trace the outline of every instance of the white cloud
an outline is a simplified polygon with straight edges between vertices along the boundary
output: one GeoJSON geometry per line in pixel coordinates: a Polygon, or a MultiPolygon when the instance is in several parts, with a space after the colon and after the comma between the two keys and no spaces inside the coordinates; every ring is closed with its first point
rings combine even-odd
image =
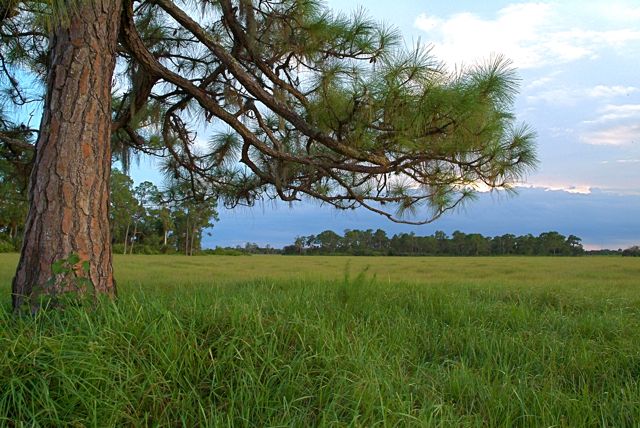
{"type": "Polygon", "coordinates": [[[572,185],[560,184],[528,183],[524,183],[516,186],[520,188],[537,189],[541,189],[545,191],[560,191],[573,194],[591,194],[593,187],[588,185],[572,185]]]}
{"type": "MultiPolygon", "coordinates": [[[[487,57],[496,52],[501,53],[512,59],[518,68],[533,68],[553,64],[564,63],[586,58],[597,58],[600,52],[607,49],[624,47],[628,44],[640,41],[640,28],[626,28],[604,29],[600,31],[583,29],[580,25],[570,22],[571,18],[559,3],[529,2],[510,5],[498,11],[495,19],[483,19],[471,13],[457,13],[445,19],[425,14],[418,15],[414,23],[415,27],[429,33],[434,45],[434,54],[448,63],[460,64],[466,61],[473,61],[487,57]]],[[[600,18],[594,14],[593,19],[600,18]]]]}
{"type": "MultiPolygon", "coordinates": [[[[564,86],[559,86],[548,89],[534,92],[534,95],[528,95],[526,98],[529,103],[535,103],[542,102],[550,104],[563,105],[573,105],[586,98],[591,98],[609,100],[616,98],[628,96],[635,93],[640,92],[640,88],[632,86],[612,85],[613,86],[602,85],[598,85],[590,88],[571,88],[564,86]]],[[[602,116],[595,120],[586,121],[586,123],[600,122],[634,116],[637,110],[630,106],[635,105],[608,105],[600,110],[602,116]]],[[[536,86],[540,86],[545,82],[545,78],[533,82],[544,82],[536,86]]],[[[531,90],[531,85],[526,88],[531,90]]]]}
{"type": "Polygon", "coordinates": [[[538,88],[547,86],[555,80],[554,76],[550,75],[533,80],[525,86],[527,90],[537,89],[538,88]]]}
{"type": "Polygon", "coordinates": [[[640,159],[617,159],[619,160],[608,161],[606,160],[601,162],[601,164],[610,164],[614,163],[617,164],[631,164],[640,163],[640,159]]]}
{"type": "Polygon", "coordinates": [[[610,105],[605,106],[602,110],[602,112],[605,113],[601,120],[605,121],[632,118],[640,115],[640,104],[634,104],[614,105],[610,105]]]}
{"type": "Polygon", "coordinates": [[[603,18],[613,21],[626,22],[637,22],[640,18],[640,6],[632,6],[628,4],[606,2],[599,7],[597,11],[603,18]]]}
{"type": "Polygon", "coordinates": [[[541,102],[558,105],[572,105],[576,103],[578,96],[577,92],[563,87],[555,88],[538,92],[534,95],[527,96],[526,98],[529,103],[536,103],[541,102]]]}
{"type": "Polygon", "coordinates": [[[581,136],[581,140],[587,144],[600,145],[621,146],[640,142],[640,124],[633,124],[629,125],[619,125],[607,129],[603,129],[586,133],[581,136]]]}
{"type": "Polygon", "coordinates": [[[584,121],[584,123],[591,124],[604,123],[629,119],[640,118],[640,104],[625,104],[619,105],[609,104],[599,110],[599,116],[595,119],[584,121]]]}
{"type": "Polygon", "coordinates": [[[627,96],[634,93],[638,92],[640,89],[636,87],[616,85],[612,86],[598,85],[588,90],[587,91],[587,96],[594,98],[609,98],[621,96],[627,96]]]}
{"type": "MultiPolygon", "coordinates": [[[[580,139],[584,143],[596,145],[623,146],[640,142],[640,104],[623,104],[619,105],[609,104],[601,108],[597,118],[582,122],[585,124],[591,125],[592,129],[581,134],[580,139]]],[[[622,160],[617,163],[623,163],[628,161],[622,160]]]]}
{"type": "Polygon", "coordinates": [[[559,186],[553,187],[555,186],[550,186],[545,189],[545,191],[562,191],[567,193],[578,194],[590,194],[592,190],[593,189],[589,186],[573,186],[565,187],[559,186]]]}
{"type": "Polygon", "coordinates": [[[441,25],[443,21],[437,18],[433,17],[429,17],[425,14],[420,14],[415,21],[415,26],[425,31],[430,31],[436,28],[441,25]]]}
{"type": "MultiPolygon", "coordinates": [[[[517,189],[538,189],[546,191],[560,191],[573,194],[592,194],[593,186],[584,184],[576,185],[559,184],[557,183],[552,184],[535,182],[537,183],[516,183],[514,187],[517,189]]],[[[497,192],[501,192],[505,189],[497,188],[493,188],[482,183],[476,183],[475,185],[471,186],[474,191],[481,193],[497,192]]]]}
{"type": "Polygon", "coordinates": [[[575,133],[575,129],[570,127],[552,127],[548,128],[548,130],[553,137],[560,138],[564,138],[573,136],[575,133]]]}

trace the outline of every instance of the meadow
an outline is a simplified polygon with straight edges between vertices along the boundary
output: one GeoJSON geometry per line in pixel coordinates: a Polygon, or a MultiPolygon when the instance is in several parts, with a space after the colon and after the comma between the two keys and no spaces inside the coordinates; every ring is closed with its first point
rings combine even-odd
{"type": "Polygon", "coordinates": [[[527,257],[447,258],[243,256],[115,256],[119,299],[92,310],[71,308],[15,318],[10,312],[9,286],[18,255],[0,254],[0,426],[477,426],[637,426],[640,415],[640,258],[602,257],[559,258],[527,257]]]}

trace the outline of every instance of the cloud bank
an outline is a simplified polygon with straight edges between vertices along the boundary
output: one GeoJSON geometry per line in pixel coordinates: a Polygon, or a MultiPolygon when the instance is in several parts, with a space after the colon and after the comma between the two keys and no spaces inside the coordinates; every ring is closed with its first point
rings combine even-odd
{"type": "MultiPolygon", "coordinates": [[[[527,2],[509,5],[499,10],[493,18],[487,19],[468,12],[458,13],[444,18],[423,13],[415,19],[414,26],[428,34],[433,43],[435,55],[450,64],[459,64],[488,57],[495,52],[502,53],[513,60],[516,66],[522,69],[543,67],[552,64],[565,63],[585,59],[595,59],[603,52],[609,49],[624,49],[640,41],[640,30],[633,27],[635,21],[626,19],[637,13],[637,8],[617,4],[616,12],[608,14],[608,18],[617,28],[595,30],[586,28],[586,24],[571,21],[567,6],[560,3],[540,2],[527,2]]],[[[603,23],[602,15],[595,16],[591,17],[603,23]]],[[[600,13],[597,9],[593,8],[592,14],[600,13]]]]}

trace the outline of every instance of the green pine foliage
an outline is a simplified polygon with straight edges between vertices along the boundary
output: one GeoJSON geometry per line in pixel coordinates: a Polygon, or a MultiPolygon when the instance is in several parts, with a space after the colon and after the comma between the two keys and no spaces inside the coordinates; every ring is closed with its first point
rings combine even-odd
{"type": "MultiPolygon", "coordinates": [[[[149,155],[162,158],[163,170],[176,180],[197,185],[203,196],[218,199],[230,206],[277,198],[292,202],[308,197],[342,209],[363,207],[398,222],[427,223],[471,200],[478,188],[509,189],[536,166],[535,132],[515,119],[513,108],[519,82],[510,60],[498,55],[476,65],[455,69],[440,62],[423,44],[407,49],[397,29],[370,19],[363,8],[350,14],[334,13],[318,0],[179,2],[158,0],[133,6],[125,1],[117,52],[112,99],[112,152],[126,173],[136,156],[149,155]]],[[[66,26],[82,1],[17,2],[10,0],[0,21],[1,37],[0,60],[10,67],[0,67],[0,89],[10,92],[10,104],[18,105],[44,98],[42,84],[30,95],[16,83],[17,74],[45,80],[49,31],[55,26],[66,26]]]]}

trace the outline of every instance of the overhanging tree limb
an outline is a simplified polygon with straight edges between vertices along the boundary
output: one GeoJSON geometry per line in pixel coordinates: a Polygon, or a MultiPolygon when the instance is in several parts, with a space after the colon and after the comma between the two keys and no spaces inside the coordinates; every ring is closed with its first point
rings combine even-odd
{"type": "MultiPolygon", "coordinates": [[[[228,27],[230,40],[225,47],[219,35],[214,35],[169,0],[152,0],[183,29],[191,33],[230,76],[224,74],[206,83],[228,87],[227,97],[237,97],[238,110],[234,113],[220,103],[220,98],[159,63],[145,48],[142,40],[136,33],[132,7],[123,27],[132,53],[150,73],[157,74],[195,99],[206,113],[220,119],[234,130],[244,142],[239,159],[260,179],[260,183],[272,185],[278,197],[285,200],[297,200],[299,192],[343,208],[354,206],[343,202],[350,201],[397,221],[421,224],[431,221],[458,205],[472,193],[468,187],[479,181],[493,187],[505,187],[518,173],[516,166],[530,164],[532,159],[531,133],[524,132],[512,139],[521,144],[509,144],[506,128],[509,114],[500,110],[512,87],[510,72],[498,59],[485,70],[448,80],[417,53],[397,61],[383,57],[374,46],[369,56],[361,49],[344,54],[331,49],[324,49],[324,57],[357,61],[359,57],[381,58],[386,64],[382,81],[370,76],[371,86],[365,86],[365,75],[353,68],[353,83],[360,86],[351,96],[346,92],[348,107],[343,117],[338,105],[324,107],[336,125],[327,134],[316,126],[314,98],[325,103],[345,89],[323,84],[306,95],[279,77],[272,69],[290,63],[292,54],[272,55],[263,61],[261,23],[253,17],[251,33],[240,23],[236,8],[228,1],[221,2],[220,23],[228,27]],[[407,209],[425,201],[434,209],[424,220],[415,221],[397,217],[379,206],[366,202],[399,203],[407,209]],[[413,186],[401,191],[396,176],[411,180],[413,186]],[[329,193],[317,189],[330,182],[336,191],[329,193]],[[506,87],[505,95],[490,92],[501,84],[506,87]],[[294,140],[307,148],[303,151],[289,147],[294,140]],[[281,124],[275,127],[269,122],[272,116],[279,118],[281,124]],[[278,91],[292,96],[278,99],[278,91]],[[378,189],[369,195],[368,187],[378,189]],[[499,84],[487,85],[483,79],[499,84]],[[266,76],[269,86],[261,79],[266,76]]],[[[190,160],[188,167],[204,176],[208,175],[207,168],[198,167],[190,160]]],[[[193,160],[188,144],[182,146],[186,158],[193,160]]],[[[257,8],[255,13],[270,14],[257,8]]],[[[176,112],[176,104],[168,110],[176,112]]]]}

